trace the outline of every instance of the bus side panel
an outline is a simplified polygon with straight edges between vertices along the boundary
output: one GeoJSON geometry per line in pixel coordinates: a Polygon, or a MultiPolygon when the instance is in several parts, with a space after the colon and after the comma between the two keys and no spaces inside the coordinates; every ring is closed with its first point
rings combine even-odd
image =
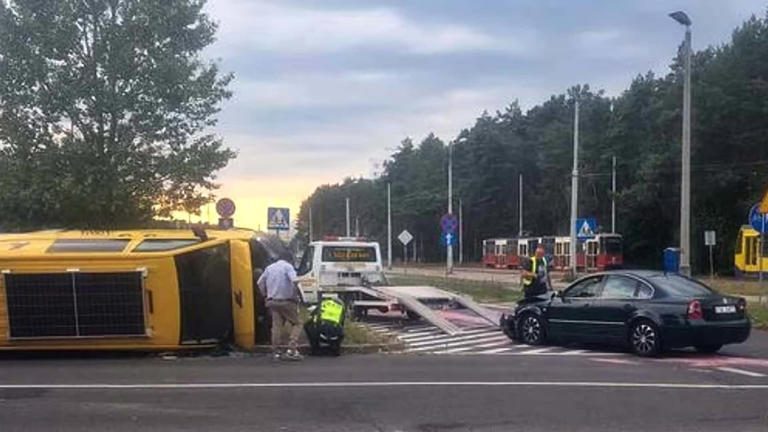
{"type": "Polygon", "coordinates": [[[255,308],[253,271],[249,244],[244,241],[232,241],[230,250],[231,260],[230,264],[232,283],[232,302],[235,344],[244,349],[252,349],[255,345],[255,308]]]}
{"type": "Polygon", "coordinates": [[[172,257],[164,257],[146,262],[147,274],[145,281],[146,313],[151,344],[163,346],[177,346],[179,341],[178,337],[181,325],[180,295],[174,260],[172,257]]]}

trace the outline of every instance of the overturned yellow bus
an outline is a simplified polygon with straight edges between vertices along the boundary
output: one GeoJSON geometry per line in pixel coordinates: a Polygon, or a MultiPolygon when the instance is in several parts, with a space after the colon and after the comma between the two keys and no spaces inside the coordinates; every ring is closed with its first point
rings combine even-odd
{"type": "Polygon", "coordinates": [[[94,233],[75,231],[45,231],[23,234],[0,235],[0,350],[17,349],[112,349],[169,350],[232,343],[246,349],[253,348],[258,334],[266,334],[265,329],[260,329],[254,275],[279,253],[271,243],[249,230],[214,231],[210,230],[141,230],[94,233]]]}

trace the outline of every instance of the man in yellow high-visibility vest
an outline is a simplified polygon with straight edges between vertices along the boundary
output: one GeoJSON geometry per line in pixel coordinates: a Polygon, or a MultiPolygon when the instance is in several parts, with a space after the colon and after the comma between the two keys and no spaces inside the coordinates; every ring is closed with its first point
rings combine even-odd
{"type": "Polygon", "coordinates": [[[538,244],[535,251],[535,255],[525,262],[522,267],[522,274],[524,294],[526,298],[538,296],[545,293],[549,290],[551,285],[548,270],[548,263],[545,257],[545,249],[543,244],[538,244]]]}

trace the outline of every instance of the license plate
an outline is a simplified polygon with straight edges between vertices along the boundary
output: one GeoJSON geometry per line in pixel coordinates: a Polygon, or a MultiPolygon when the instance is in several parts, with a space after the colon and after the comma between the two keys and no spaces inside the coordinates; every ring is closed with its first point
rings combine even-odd
{"type": "Polygon", "coordinates": [[[736,311],[736,306],[732,305],[729,305],[725,306],[716,306],[715,308],[715,312],[719,314],[726,313],[735,313],[736,311]]]}

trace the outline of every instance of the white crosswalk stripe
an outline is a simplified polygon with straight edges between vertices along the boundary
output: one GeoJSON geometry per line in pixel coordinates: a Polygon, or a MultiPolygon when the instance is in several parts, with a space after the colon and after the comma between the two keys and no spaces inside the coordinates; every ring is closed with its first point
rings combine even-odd
{"type": "Polygon", "coordinates": [[[621,354],[553,346],[537,347],[511,341],[499,328],[490,326],[465,328],[462,332],[454,335],[449,335],[433,325],[398,321],[392,323],[376,321],[363,324],[368,328],[379,334],[389,334],[399,339],[404,345],[403,352],[419,354],[470,355],[494,355],[507,356],[511,355],[534,356],[608,356],[621,354]]]}

